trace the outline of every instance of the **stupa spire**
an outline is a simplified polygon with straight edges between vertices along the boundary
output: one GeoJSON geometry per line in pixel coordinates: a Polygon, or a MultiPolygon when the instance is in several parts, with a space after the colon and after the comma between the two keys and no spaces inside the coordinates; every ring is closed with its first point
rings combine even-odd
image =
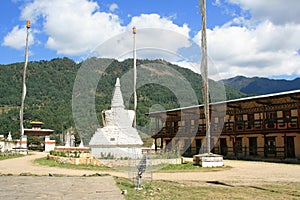
{"type": "Polygon", "coordinates": [[[120,79],[118,78],[117,78],[115,86],[115,88],[112,100],[111,107],[114,108],[123,108],[123,109],[125,108],[123,99],[121,89],[120,79]]]}

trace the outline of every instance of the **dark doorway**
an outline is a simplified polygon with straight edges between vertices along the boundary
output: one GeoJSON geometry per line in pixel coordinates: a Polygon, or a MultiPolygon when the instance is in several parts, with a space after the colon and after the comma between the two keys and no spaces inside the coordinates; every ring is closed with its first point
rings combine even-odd
{"type": "Polygon", "coordinates": [[[273,157],[274,155],[276,158],[276,138],[274,137],[265,137],[265,142],[264,151],[265,157],[269,157],[269,156],[273,157]]]}
{"type": "Polygon", "coordinates": [[[183,156],[191,156],[192,152],[191,151],[191,140],[189,139],[184,139],[184,145],[182,151],[183,149],[183,156]]]}
{"type": "Polygon", "coordinates": [[[215,148],[214,144],[215,146],[215,142],[214,138],[211,138],[210,143],[211,151],[210,152],[214,154],[215,152],[215,148]]]}
{"type": "Polygon", "coordinates": [[[295,158],[295,150],[294,137],[289,136],[289,137],[286,138],[286,147],[287,153],[286,151],[287,158],[295,158]]]}
{"type": "Polygon", "coordinates": [[[166,148],[164,148],[168,151],[172,150],[172,146],[171,139],[164,140],[166,141],[166,148]]]}
{"type": "Polygon", "coordinates": [[[250,137],[249,140],[249,155],[253,155],[253,156],[257,155],[257,138],[255,137],[250,137]]]}
{"type": "Polygon", "coordinates": [[[220,151],[221,155],[222,155],[226,156],[228,152],[227,141],[226,143],[226,138],[220,138],[220,147],[221,153],[220,151]]]}
{"type": "Polygon", "coordinates": [[[234,139],[233,144],[234,156],[237,157],[238,157],[238,154],[243,152],[242,145],[242,139],[241,137],[237,137],[235,138],[234,139]]]}
{"type": "Polygon", "coordinates": [[[201,150],[202,143],[201,139],[195,139],[196,145],[196,154],[199,154],[200,152],[200,148],[201,150]]]}

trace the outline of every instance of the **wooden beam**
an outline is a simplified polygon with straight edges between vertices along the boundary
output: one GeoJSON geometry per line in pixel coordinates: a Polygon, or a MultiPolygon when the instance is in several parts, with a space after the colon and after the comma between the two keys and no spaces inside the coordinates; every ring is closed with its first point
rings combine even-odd
{"type": "Polygon", "coordinates": [[[298,100],[299,101],[300,100],[300,96],[296,96],[293,95],[289,97],[294,100],[298,100]]]}
{"type": "Polygon", "coordinates": [[[268,105],[272,105],[272,102],[269,100],[264,101],[260,100],[257,100],[256,103],[259,104],[268,105]]]}
{"type": "Polygon", "coordinates": [[[240,108],[242,108],[241,105],[233,104],[227,104],[227,107],[234,108],[242,109],[240,108]]]}

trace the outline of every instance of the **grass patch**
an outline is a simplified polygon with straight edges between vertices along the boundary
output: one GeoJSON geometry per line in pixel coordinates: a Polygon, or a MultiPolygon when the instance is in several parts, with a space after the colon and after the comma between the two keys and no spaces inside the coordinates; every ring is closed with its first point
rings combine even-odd
{"type": "Polygon", "coordinates": [[[300,183],[285,183],[269,185],[251,186],[230,186],[230,187],[225,184],[222,186],[213,184],[201,183],[191,184],[191,182],[158,181],[146,182],[142,183],[143,190],[135,190],[136,184],[132,181],[128,179],[122,178],[115,178],[116,184],[121,190],[127,190],[127,194],[125,195],[125,199],[130,200],[137,200],[141,199],[148,200],[178,199],[178,200],[182,199],[186,200],[187,199],[233,199],[290,199],[296,199],[300,198],[300,183]]]}
{"type": "Polygon", "coordinates": [[[26,155],[18,154],[8,155],[0,154],[0,160],[4,160],[9,159],[17,158],[25,156],[26,155]]]}
{"type": "Polygon", "coordinates": [[[156,172],[213,172],[227,170],[232,168],[228,166],[218,167],[212,167],[214,168],[204,167],[204,168],[200,166],[194,165],[192,164],[194,163],[188,163],[184,164],[168,164],[160,166],[161,167],[155,166],[157,167],[153,166],[156,172]]]}
{"type": "Polygon", "coordinates": [[[104,166],[100,166],[86,165],[77,165],[62,163],[57,162],[53,160],[47,159],[46,157],[42,157],[44,158],[41,158],[34,160],[34,163],[36,163],[40,165],[45,165],[51,167],[58,167],[70,169],[90,170],[96,170],[94,171],[101,170],[113,170],[112,168],[104,166]]]}

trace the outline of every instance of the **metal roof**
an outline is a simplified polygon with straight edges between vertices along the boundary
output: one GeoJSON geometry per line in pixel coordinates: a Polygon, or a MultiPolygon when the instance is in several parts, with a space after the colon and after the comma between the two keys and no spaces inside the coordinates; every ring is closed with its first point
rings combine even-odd
{"type": "MultiPolygon", "coordinates": [[[[230,100],[217,102],[210,103],[209,105],[219,105],[223,104],[234,103],[242,101],[248,101],[252,100],[263,99],[273,97],[277,97],[289,95],[300,93],[300,90],[294,90],[290,91],[282,92],[279,93],[275,93],[263,95],[253,96],[230,100]]],[[[151,115],[158,114],[175,111],[192,109],[202,107],[204,107],[204,104],[199,104],[201,105],[197,105],[185,107],[172,109],[164,111],[159,111],[147,113],[146,115],[151,115]]]]}

